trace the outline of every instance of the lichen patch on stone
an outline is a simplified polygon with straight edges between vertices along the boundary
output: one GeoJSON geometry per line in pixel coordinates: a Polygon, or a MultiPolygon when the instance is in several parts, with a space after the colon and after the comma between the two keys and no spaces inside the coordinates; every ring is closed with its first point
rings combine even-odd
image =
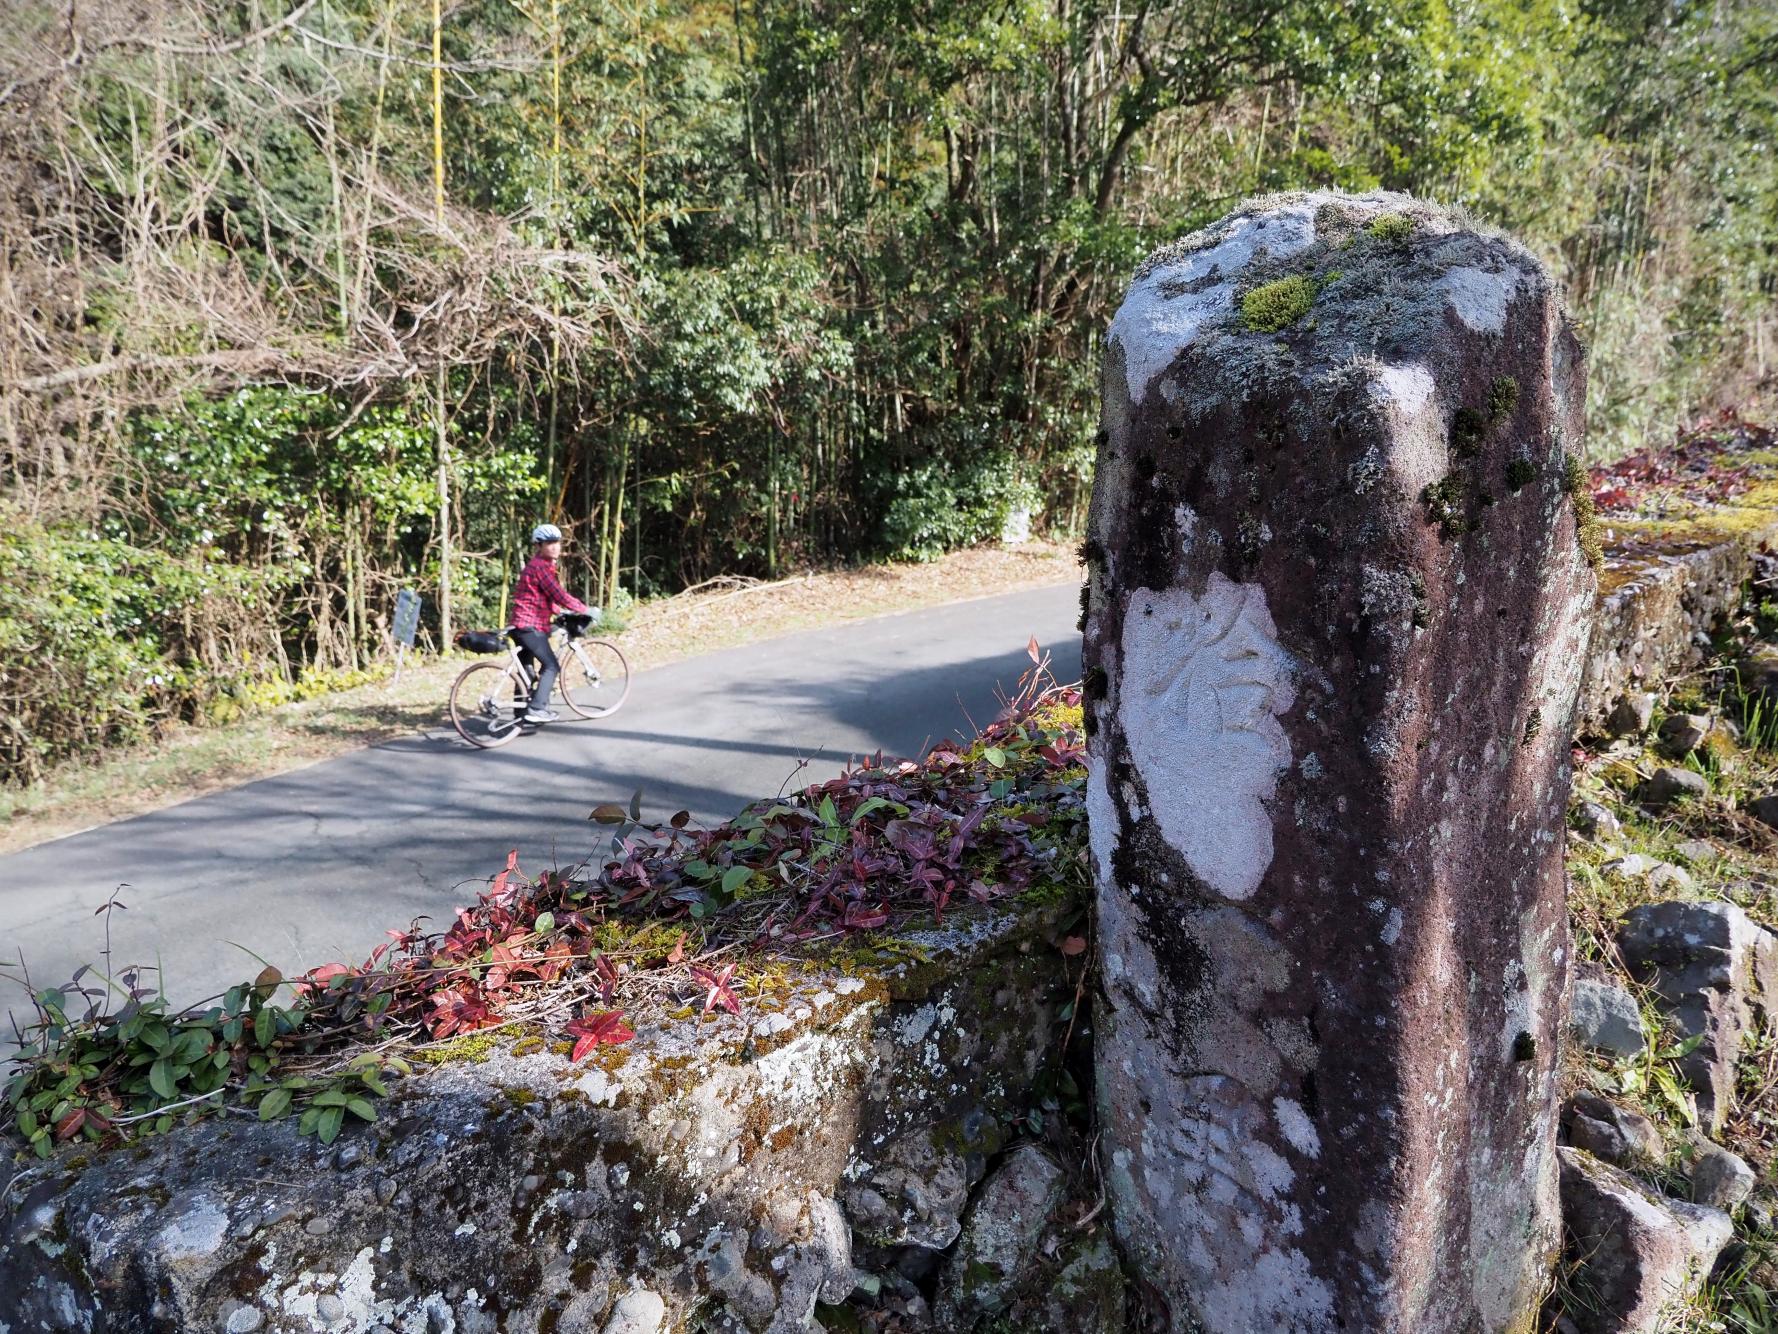
{"type": "Polygon", "coordinates": [[[1274,214],[1235,219],[1223,229],[1209,234],[1202,245],[1140,272],[1110,326],[1106,339],[1121,348],[1131,403],[1141,403],[1153,380],[1207,325],[1222,318],[1233,306],[1233,276],[1247,266],[1261,248],[1272,258],[1286,258],[1308,247],[1315,238],[1314,205],[1306,203],[1274,214]]]}

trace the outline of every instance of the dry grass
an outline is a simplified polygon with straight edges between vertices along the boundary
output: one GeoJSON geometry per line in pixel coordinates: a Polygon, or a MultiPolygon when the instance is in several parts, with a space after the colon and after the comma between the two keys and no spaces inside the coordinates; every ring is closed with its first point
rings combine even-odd
{"type": "MultiPolygon", "coordinates": [[[[269,710],[224,726],[172,728],[152,743],[93,763],[67,766],[26,789],[0,788],[0,854],[290,770],[365,746],[450,725],[444,711],[449,683],[466,659],[449,655],[410,663],[398,684],[388,680],[269,710]]],[[[769,585],[731,581],[641,606],[617,638],[635,671],[804,629],[835,625],[951,602],[1080,579],[1073,551],[1058,544],[1033,542],[1017,548],[984,547],[959,552],[934,562],[811,573],[769,585]]]]}

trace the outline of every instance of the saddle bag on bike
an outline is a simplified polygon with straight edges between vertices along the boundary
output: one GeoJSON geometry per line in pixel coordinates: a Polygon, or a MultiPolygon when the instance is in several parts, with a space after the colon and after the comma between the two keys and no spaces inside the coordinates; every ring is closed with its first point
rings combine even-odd
{"type": "Polygon", "coordinates": [[[475,653],[490,654],[502,652],[505,647],[504,637],[497,631],[467,630],[457,634],[454,641],[459,648],[475,653]]]}

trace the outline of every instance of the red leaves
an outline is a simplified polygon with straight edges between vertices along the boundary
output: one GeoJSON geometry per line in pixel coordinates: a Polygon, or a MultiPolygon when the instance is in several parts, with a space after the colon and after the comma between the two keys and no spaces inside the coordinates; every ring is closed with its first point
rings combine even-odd
{"type": "Polygon", "coordinates": [[[1743,493],[1755,478],[1738,456],[1750,451],[1768,450],[1773,444],[1773,431],[1738,419],[1730,410],[1669,447],[1638,451],[1608,466],[1592,469],[1590,483],[1596,505],[1607,514],[1632,510],[1649,503],[1721,504],[1743,493]]]}
{"type": "Polygon", "coordinates": [[[599,981],[601,1002],[608,1006],[612,1004],[618,979],[618,973],[615,967],[605,955],[601,954],[594,960],[594,968],[599,981]]]}
{"type": "Polygon", "coordinates": [[[634,1030],[624,1022],[622,1011],[594,1012],[569,1023],[565,1031],[576,1039],[570,1058],[571,1062],[578,1062],[601,1045],[617,1045],[632,1040],[635,1036],[634,1030]]]}
{"type": "Polygon", "coordinates": [[[495,876],[488,898],[498,900],[508,896],[508,888],[510,880],[517,872],[518,851],[515,847],[509,851],[505,868],[495,876]]]}
{"type": "Polygon", "coordinates": [[[291,984],[298,996],[326,990],[328,982],[332,977],[353,975],[354,970],[342,963],[332,962],[315,967],[291,984]]]}
{"type": "Polygon", "coordinates": [[[692,976],[707,990],[702,1012],[707,1015],[716,1007],[738,1016],[742,1011],[741,1003],[728,984],[736,972],[736,964],[730,963],[719,971],[700,965],[691,965],[692,976]]]}
{"type": "Polygon", "coordinates": [[[469,983],[460,983],[452,988],[433,993],[426,1000],[434,1011],[424,1018],[433,1039],[439,1039],[498,1025],[501,1021],[499,1014],[484,998],[474,992],[469,983]]]}
{"type": "Polygon", "coordinates": [[[1083,953],[1087,947],[1087,941],[1082,936],[1068,936],[1060,943],[1059,948],[1064,957],[1075,957],[1083,953]]]}

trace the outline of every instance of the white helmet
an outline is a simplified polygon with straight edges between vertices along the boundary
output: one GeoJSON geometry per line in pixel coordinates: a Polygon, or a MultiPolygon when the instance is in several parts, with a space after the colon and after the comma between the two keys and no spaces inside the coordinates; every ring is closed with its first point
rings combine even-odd
{"type": "Polygon", "coordinates": [[[534,543],[542,543],[562,540],[562,532],[555,524],[543,523],[534,528],[531,536],[534,543]]]}

